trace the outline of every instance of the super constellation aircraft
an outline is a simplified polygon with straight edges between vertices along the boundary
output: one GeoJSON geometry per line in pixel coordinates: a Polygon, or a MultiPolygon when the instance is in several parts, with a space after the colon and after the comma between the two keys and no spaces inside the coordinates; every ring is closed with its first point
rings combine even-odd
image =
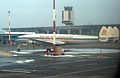
{"type": "MultiPolygon", "coordinates": [[[[98,36],[93,36],[83,35],[79,35],[65,34],[56,34],[55,36],[56,40],[55,41],[56,45],[60,45],[69,43],[73,43],[76,42],[74,43],[78,42],[82,42],[93,41],[98,40],[98,36]]],[[[53,34],[33,34],[29,35],[25,35],[19,36],[18,42],[19,41],[20,41],[23,42],[21,41],[28,43],[26,42],[30,43],[34,43],[43,42],[51,44],[53,44],[53,34]]]]}
{"type": "Polygon", "coordinates": [[[110,42],[110,41],[114,42],[118,40],[119,38],[119,31],[117,27],[113,27],[113,28],[109,26],[107,29],[105,26],[103,26],[100,31],[99,34],[99,36],[84,35],[80,35],[66,34],[54,34],[56,35],[52,34],[35,34],[37,33],[24,35],[19,36],[18,42],[19,41],[29,43],[37,43],[42,42],[52,44],[54,43],[54,39],[53,41],[54,35],[56,40],[55,41],[56,46],[57,45],[60,45],[70,43],[75,43],[80,42],[80,43],[84,42],[82,43],[89,42],[97,41],[99,40],[101,42],[110,42]]]}
{"type": "MultiPolygon", "coordinates": [[[[44,43],[48,45],[49,44],[53,45],[55,43],[55,46],[54,47],[58,55],[62,54],[62,50],[61,50],[60,46],[67,44],[71,44],[82,43],[86,43],[91,42],[98,41],[98,36],[93,36],[83,35],[79,35],[65,34],[55,34],[55,41],[54,41],[53,37],[54,39],[54,35],[52,34],[33,34],[29,35],[23,35],[19,36],[18,42],[24,43],[23,42],[25,43],[41,45],[39,44],[44,43]]],[[[20,51],[20,46],[18,46],[18,51],[20,51]]],[[[50,52],[51,50],[50,48],[49,50],[47,49],[45,50],[50,52]]]]}
{"type": "Polygon", "coordinates": [[[119,33],[117,28],[115,27],[112,29],[111,27],[105,28],[107,27],[103,26],[100,31],[99,34],[99,36],[82,35],[78,35],[66,34],[54,34],[56,35],[52,34],[37,34],[33,33],[35,34],[23,35],[19,36],[19,37],[18,41],[24,43],[22,42],[26,43],[30,43],[40,45],[41,43],[50,44],[54,44],[55,42],[55,45],[59,45],[60,46],[66,44],[73,44],[80,43],[78,44],[82,43],[85,44],[83,43],[95,42],[99,42],[97,41],[104,42],[112,42],[110,41],[114,42],[118,40],[119,38],[119,33]],[[54,41],[54,37],[55,35],[55,39],[54,41]],[[114,30],[117,32],[112,31],[114,30]]]}

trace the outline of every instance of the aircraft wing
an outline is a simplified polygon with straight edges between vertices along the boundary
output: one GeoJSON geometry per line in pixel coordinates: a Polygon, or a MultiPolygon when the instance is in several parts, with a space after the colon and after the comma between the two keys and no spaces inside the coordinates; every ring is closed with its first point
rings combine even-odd
{"type": "MultiPolygon", "coordinates": [[[[35,41],[47,43],[53,44],[53,40],[49,40],[41,39],[36,39],[35,41]]],[[[56,40],[58,41],[54,42],[58,45],[62,45],[66,43],[64,42],[56,40]]]]}
{"type": "MultiPolygon", "coordinates": [[[[22,35],[22,36],[19,36],[19,41],[21,41],[22,42],[22,40],[23,40],[24,43],[24,39],[26,39],[27,42],[39,44],[42,42],[42,43],[53,44],[53,40],[52,39],[39,39],[39,38],[41,34],[39,35],[39,34],[34,34],[34,35],[22,35]],[[21,39],[23,39],[21,40],[21,39]]],[[[57,44],[57,45],[62,45],[66,43],[62,41],[56,40],[55,44],[57,44]]]]}
{"type": "MultiPolygon", "coordinates": [[[[24,41],[24,39],[21,40],[20,38],[19,41],[24,42],[26,41],[27,42],[28,41],[29,43],[36,43],[36,44],[40,44],[42,42],[42,43],[46,43],[46,44],[53,44],[53,40],[48,40],[48,39],[32,39],[32,38],[27,38],[27,40],[24,41]],[[23,41],[22,41],[23,40],[23,41]]],[[[62,41],[58,41],[58,40],[55,42],[56,43],[56,45],[62,45],[66,43],[62,41]]]]}

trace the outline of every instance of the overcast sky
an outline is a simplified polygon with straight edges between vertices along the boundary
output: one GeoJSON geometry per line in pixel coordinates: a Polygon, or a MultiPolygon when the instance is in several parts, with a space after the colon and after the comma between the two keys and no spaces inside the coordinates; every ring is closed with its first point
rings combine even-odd
{"type": "MultiPolygon", "coordinates": [[[[11,13],[11,27],[29,27],[46,26],[52,26],[52,0],[0,0],[0,31],[1,29],[1,28],[8,27],[8,12],[10,9],[11,13]]],[[[64,6],[73,6],[74,14],[74,25],[93,24],[120,24],[120,0],[56,0],[56,22],[58,26],[61,25],[65,25],[61,23],[62,19],[62,11],[64,8],[64,6]]]]}

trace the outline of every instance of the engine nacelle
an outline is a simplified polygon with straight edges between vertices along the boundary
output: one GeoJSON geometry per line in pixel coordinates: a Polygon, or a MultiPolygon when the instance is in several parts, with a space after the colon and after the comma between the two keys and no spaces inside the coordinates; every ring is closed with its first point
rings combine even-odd
{"type": "Polygon", "coordinates": [[[108,40],[108,31],[106,27],[104,26],[103,26],[100,31],[99,34],[99,41],[103,42],[107,42],[108,40]]]}

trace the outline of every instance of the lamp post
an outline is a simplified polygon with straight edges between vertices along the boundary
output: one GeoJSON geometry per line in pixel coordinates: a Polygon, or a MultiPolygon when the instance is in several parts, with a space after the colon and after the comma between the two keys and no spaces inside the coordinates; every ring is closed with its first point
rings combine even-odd
{"type": "Polygon", "coordinates": [[[9,44],[11,40],[11,36],[10,33],[11,35],[10,31],[11,33],[10,26],[10,11],[8,11],[9,19],[9,24],[7,25],[9,25],[8,29],[9,35],[9,44]]]}

